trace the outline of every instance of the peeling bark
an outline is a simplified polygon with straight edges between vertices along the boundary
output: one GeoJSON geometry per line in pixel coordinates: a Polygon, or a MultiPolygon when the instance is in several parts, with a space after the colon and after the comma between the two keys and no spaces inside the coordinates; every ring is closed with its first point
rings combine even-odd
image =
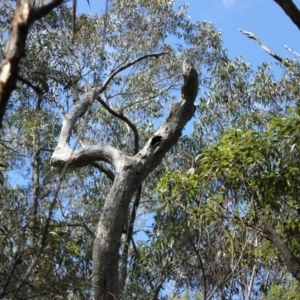
{"type": "Polygon", "coordinates": [[[187,122],[192,118],[195,110],[194,102],[196,98],[198,90],[198,76],[197,72],[189,61],[185,60],[183,63],[183,69],[184,83],[182,88],[181,101],[174,105],[169,115],[163,124],[148,141],[142,150],[133,156],[127,156],[117,149],[106,145],[89,146],[79,150],[71,150],[69,146],[69,141],[73,127],[80,115],[86,111],[89,102],[96,98],[99,91],[94,90],[82,100],[78,102],[64,118],[61,133],[57,147],[52,156],[52,165],[63,167],[66,165],[76,167],[82,167],[100,160],[107,162],[113,165],[116,171],[113,184],[107,197],[101,214],[96,237],[94,242],[93,251],[93,282],[94,300],[120,299],[120,292],[118,268],[119,268],[119,253],[121,237],[124,227],[128,219],[128,211],[130,202],[134,194],[145,179],[161,162],[163,158],[173,145],[177,143],[187,122]]]}

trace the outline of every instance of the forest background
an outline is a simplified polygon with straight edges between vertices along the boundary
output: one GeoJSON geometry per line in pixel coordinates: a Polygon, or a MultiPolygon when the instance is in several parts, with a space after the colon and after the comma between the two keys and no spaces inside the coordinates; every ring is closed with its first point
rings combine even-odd
{"type": "Polygon", "coordinates": [[[17,1],[17,10],[14,1],[0,1],[1,47],[0,106],[2,119],[0,169],[2,191],[0,198],[0,296],[4,299],[204,299],[297,299],[300,293],[299,234],[299,64],[298,60],[300,16],[296,1],[191,1],[189,7],[182,2],[152,0],[89,2],[80,1],[75,12],[73,4],[57,0],[48,5],[46,1],[17,1]],[[90,16],[86,11],[99,14],[90,16]]]}

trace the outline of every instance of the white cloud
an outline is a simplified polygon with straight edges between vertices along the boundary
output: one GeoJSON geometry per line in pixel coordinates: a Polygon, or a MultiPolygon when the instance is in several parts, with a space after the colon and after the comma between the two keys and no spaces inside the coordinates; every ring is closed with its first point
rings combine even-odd
{"type": "Polygon", "coordinates": [[[233,7],[236,1],[237,0],[223,0],[223,6],[224,4],[225,8],[228,8],[233,7]]]}
{"type": "Polygon", "coordinates": [[[241,11],[242,11],[249,8],[253,4],[251,0],[242,0],[244,1],[236,0],[222,0],[223,6],[227,9],[232,8],[237,9],[241,11]]]}

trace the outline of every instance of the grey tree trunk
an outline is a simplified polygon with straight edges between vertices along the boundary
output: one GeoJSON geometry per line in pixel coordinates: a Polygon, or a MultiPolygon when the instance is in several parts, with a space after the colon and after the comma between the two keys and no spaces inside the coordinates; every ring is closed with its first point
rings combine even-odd
{"type": "Polygon", "coordinates": [[[79,150],[72,151],[68,144],[73,127],[79,116],[86,112],[89,105],[103,90],[95,88],[82,100],[77,103],[69,113],[64,117],[60,138],[57,147],[52,156],[52,165],[56,166],[65,167],[66,165],[82,167],[100,160],[111,163],[114,167],[116,172],[113,184],[105,202],[100,218],[96,237],[94,242],[93,253],[93,291],[95,300],[105,300],[120,299],[120,290],[118,278],[119,254],[121,235],[128,217],[128,208],[133,195],[145,179],[154,168],[160,164],[164,156],[180,137],[183,129],[186,124],[193,116],[195,109],[194,102],[196,98],[198,90],[198,74],[188,59],[183,62],[183,73],[184,81],[180,101],[173,106],[168,117],[161,127],[156,131],[146,144],[143,149],[134,156],[127,156],[117,149],[106,145],[89,146],[79,150]]]}

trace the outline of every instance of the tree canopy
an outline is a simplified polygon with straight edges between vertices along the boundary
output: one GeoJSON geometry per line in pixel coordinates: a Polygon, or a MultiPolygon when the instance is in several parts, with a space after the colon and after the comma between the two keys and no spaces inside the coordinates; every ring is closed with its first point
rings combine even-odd
{"type": "MultiPolygon", "coordinates": [[[[176,10],[173,1],[138,0],[130,1],[107,1],[103,15],[92,16],[76,12],[74,0],[71,8],[65,1],[24,1],[5,1],[0,11],[1,33],[0,107],[2,126],[0,141],[0,294],[3,299],[200,299],[295,299],[299,297],[299,180],[299,62],[281,57],[265,46],[254,33],[240,30],[272,56],[282,71],[282,77],[275,74],[273,65],[262,62],[256,69],[239,57],[231,59],[223,45],[221,33],[209,22],[192,22],[186,14],[186,4],[176,10]],[[185,125],[192,119],[191,125],[184,131],[185,125]]],[[[299,10],[292,1],[275,1],[297,26],[299,10]]]]}

